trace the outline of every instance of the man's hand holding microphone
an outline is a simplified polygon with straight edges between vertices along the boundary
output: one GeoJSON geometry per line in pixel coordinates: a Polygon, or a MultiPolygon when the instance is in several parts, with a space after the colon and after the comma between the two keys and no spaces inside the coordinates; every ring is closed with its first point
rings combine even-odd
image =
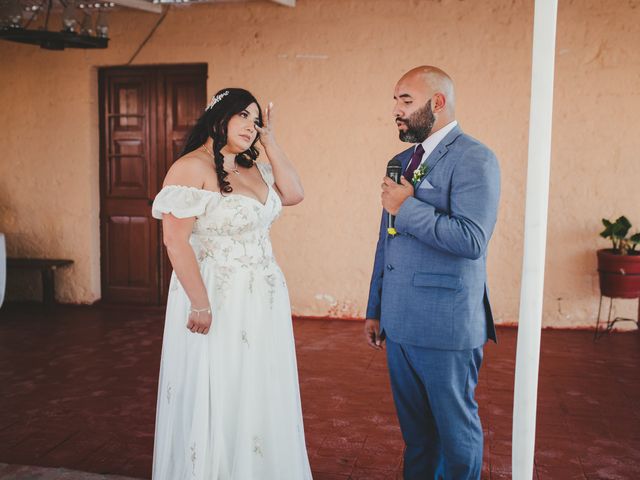
{"type": "MultiPolygon", "coordinates": [[[[403,202],[414,194],[414,187],[402,174],[402,167],[400,161],[394,158],[387,164],[387,173],[383,180],[381,198],[383,207],[387,213],[387,231],[389,235],[394,235],[397,233],[394,227],[395,217],[403,202]]],[[[371,347],[377,350],[382,350],[384,341],[380,334],[380,319],[365,319],[364,331],[367,343],[371,347]]]]}

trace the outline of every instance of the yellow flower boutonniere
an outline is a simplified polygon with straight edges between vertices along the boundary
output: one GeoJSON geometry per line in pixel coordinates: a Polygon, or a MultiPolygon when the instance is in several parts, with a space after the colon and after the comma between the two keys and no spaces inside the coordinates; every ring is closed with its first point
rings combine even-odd
{"type": "Polygon", "coordinates": [[[412,179],[412,183],[414,186],[425,176],[428,171],[428,166],[426,161],[425,161],[414,171],[412,179]]]}

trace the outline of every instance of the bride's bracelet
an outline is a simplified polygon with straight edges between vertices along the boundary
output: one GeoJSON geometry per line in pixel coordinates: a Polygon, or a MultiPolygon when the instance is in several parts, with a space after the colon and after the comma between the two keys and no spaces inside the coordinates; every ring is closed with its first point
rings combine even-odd
{"type": "Polygon", "coordinates": [[[207,307],[202,309],[190,308],[189,310],[189,314],[194,313],[198,315],[205,312],[208,314],[211,314],[211,307],[207,307]]]}

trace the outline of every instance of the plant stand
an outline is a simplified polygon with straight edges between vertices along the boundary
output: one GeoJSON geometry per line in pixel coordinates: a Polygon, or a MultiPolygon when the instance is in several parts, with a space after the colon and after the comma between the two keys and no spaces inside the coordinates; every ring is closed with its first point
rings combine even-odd
{"type": "Polygon", "coordinates": [[[609,297],[609,305],[606,326],[601,331],[599,328],[603,299],[604,295],[601,294],[599,304],[598,314],[597,319],[596,326],[594,334],[594,342],[604,335],[610,333],[614,326],[618,322],[628,322],[626,321],[634,322],[639,329],[640,327],[640,297],[638,297],[638,314],[636,319],[625,318],[621,317],[617,317],[611,321],[612,302],[615,297],[609,297]]]}

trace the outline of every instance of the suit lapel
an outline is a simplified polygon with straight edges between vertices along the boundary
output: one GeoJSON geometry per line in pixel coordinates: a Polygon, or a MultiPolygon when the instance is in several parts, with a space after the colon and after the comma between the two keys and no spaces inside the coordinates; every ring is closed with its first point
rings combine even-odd
{"type": "Polygon", "coordinates": [[[439,162],[446,154],[450,145],[456,140],[458,136],[462,134],[462,131],[458,125],[452,129],[437,146],[431,154],[427,157],[426,161],[428,169],[427,174],[422,177],[414,187],[417,191],[420,185],[433,170],[439,162]]]}
{"type": "Polygon", "coordinates": [[[404,173],[411,158],[415,149],[413,146],[403,152],[399,153],[397,157],[401,162],[402,166],[402,172],[404,173]]]}

